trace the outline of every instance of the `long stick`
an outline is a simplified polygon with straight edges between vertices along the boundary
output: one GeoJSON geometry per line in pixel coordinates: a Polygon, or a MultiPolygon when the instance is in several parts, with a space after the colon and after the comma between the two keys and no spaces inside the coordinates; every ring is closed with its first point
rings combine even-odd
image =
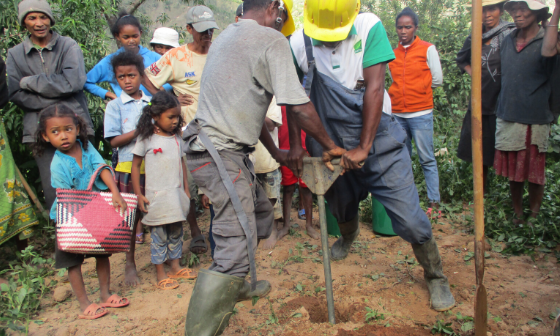
{"type": "Polygon", "coordinates": [[[474,194],[475,247],[475,266],[477,290],[475,300],[475,336],[487,336],[487,297],[486,290],[483,283],[484,273],[484,207],[482,140],[481,82],[481,65],[482,43],[482,0],[472,0],[472,50],[471,58],[472,80],[471,105],[472,109],[471,113],[472,119],[472,143],[474,194]]]}
{"type": "Polygon", "coordinates": [[[335,324],[335,314],[331,270],[329,250],[327,225],[325,204],[324,195],[318,195],[319,210],[320,222],[320,228],[321,238],[323,257],[323,262],[325,278],[329,323],[335,324]]]}
{"type": "Polygon", "coordinates": [[[49,217],[45,215],[45,211],[42,205],[28,184],[18,167],[14,164],[17,173],[23,185],[29,196],[33,202],[37,207],[42,216],[46,218],[48,221],[49,217]]]}

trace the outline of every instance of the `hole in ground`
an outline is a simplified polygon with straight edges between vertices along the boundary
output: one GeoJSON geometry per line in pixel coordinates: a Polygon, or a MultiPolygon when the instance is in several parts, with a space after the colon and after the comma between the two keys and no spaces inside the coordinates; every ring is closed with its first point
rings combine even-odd
{"type": "MultiPolygon", "coordinates": [[[[281,323],[285,323],[290,318],[293,311],[297,310],[301,307],[305,308],[309,314],[309,320],[313,323],[323,323],[328,322],[328,311],[326,298],[308,297],[301,297],[290,301],[283,307],[279,311],[279,315],[281,323]]],[[[363,321],[365,314],[365,305],[360,303],[354,303],[347,307],[340,305],[335,302],[335,318],[337,323],[354,322],[363,321]]]]}

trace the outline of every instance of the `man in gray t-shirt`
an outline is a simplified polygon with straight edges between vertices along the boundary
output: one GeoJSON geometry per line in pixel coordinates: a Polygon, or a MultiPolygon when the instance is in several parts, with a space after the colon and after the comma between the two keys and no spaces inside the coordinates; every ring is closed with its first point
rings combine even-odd
{"type": "Polygon", "coordinates": [[[225,29],[214,42],[209,51],[201,82],[201,89],[197,114],[184,133],[188,166],[196,183],[213,203],[215,215],[212,232],[216,245],[213,262],[209,269],[200,271],[190,302],[186,323],[186,335],[209,335],[220,334],[227,322],[236,301],[267,295],[271,287],[269,281],[259,280],[254,288],[242,279],[251,271],[252,282],[256,280],[254,257],[258,239],[268,238],[273,228],[273,209],[263,189],[255,179],[254,167],[248,157],[251,147],[260,140],[276,161],[291,168],[300,177],[304,152],[301,146],[300,127],[324,147],[323,159],[327,164],[334,157],[341,156],[346,150],[336,146],[328,136],[313,106],[299,82],[288,41],[285,37],[293,32],[293,25],[286,24],[292,31],[282,30],[284,23],[291,19],[290,10],[283,2],[276,0],[244,0],[243,5],[243,19],[225,29]],[[287,152],[279,150],[275,145],[264,123],[265,115],[274,94],[278,105],[286,106],[289,123],[291,150],[287,152]]]}

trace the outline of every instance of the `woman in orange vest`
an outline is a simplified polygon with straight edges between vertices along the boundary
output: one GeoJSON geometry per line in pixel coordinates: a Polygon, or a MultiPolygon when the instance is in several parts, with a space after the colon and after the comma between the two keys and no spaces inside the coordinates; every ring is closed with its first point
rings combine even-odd
{"type": "MultiPolygon", "coordinates": [[[[430,206],[426,212],[430,216],[434,208],[437,211],[440,200],[439,187],[439,179],[436,159],[434,154],[433,137],[433,100],[432,89],[442,85],[443,77],[439,56],[434,45],[424,41],[416,36],[419,21],[417,14],[407,6],[396,17],[396,27],[400,43],[394,51],[396,59],[389,63],[391,75],[393,82],[389,90],[392,106],[392,112],[408,135],[406,143],[410,155],[412,155],[412,149],[411,140],[414,139],[419,158],[425,177],[430,206]]],[[[442,215],[439,211],[437,216],[442,215]]]]}

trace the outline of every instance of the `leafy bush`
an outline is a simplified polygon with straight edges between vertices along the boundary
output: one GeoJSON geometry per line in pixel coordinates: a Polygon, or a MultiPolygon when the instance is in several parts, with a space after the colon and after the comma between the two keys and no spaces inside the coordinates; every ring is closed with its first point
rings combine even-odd
{"type": "MultiPolygon", "coordinates": [[[[372,12],[379,16],[385,26],[389,38],[393,46],[397,46],[397,36],[394,24],[396,16],[405,6],[409,6],[418,13],[420,21],[418,35],[424,40],[436,45],[440,56],[444,77],[443,85],[434,91],[434,145],[436,152],[444,149],[447,153],[436,157],[439,173],[441,201],[447,203],[442,205],[444,212],[465,213],[464,204],[472,205],[473,195],[473,176],[472,165],[459,159],[456,155],[463,116],[466,110],[471,89],[469,76],[461,74],[455,63],[455,58],[465,39],[470,33],[470,10],[465,5],[469,1],[437,0],[418,1],[390,0],[365,0],[362,4],[363,10],[372,12]]],[[[489,192],[485,197],[485,211],[486,235],[496,241],[505,243],[507,247],[502,252],[531,254],[537,252],[549,252],[560,240],[560,233],[556,224],[560,218],[560,162],[560,126],[553,124],[550,140],[549,152],[547,159],[545,195],[539,215],[530,224],[514,225],[511,220],[513,214],[508,178],[495,176],[491,168],[489,175],[489,192]]],[[[412,163],[415,180],[421,200],[427,200],[425,180],[418,158],[414,155],[412,163]]],[[[361,220],[371,222],[371,200],[369,196],[361,205],[361,220]]],[[[462,224],[472,225],[472,217],[468,212],[460,219],[462,224]]],[[[527,193],[523,196],[528,204],[527,193]]],[[[451,213],[450,218],[459,217],[451,213]]]]}
{"type": "MultiPolygon", "coordinates": [[[[18,254],[19,259],[7,269],[0,272],[0,277],[8,276],[8,284],[4,283],[0,285],[0,332],[10,329],[16,331],[28,333],[29,324],[40,307],[41,300],[50,290],[56,283],[56,281],[46,282],[45,279],[54,274],[53,268],[54,262],[52,259],[44,259],[37,253],[33,251],[33,247],[29,246],[25,250],[18,254]]],[[[40,324],[41,321],[34,321],[40,324]]]]}

